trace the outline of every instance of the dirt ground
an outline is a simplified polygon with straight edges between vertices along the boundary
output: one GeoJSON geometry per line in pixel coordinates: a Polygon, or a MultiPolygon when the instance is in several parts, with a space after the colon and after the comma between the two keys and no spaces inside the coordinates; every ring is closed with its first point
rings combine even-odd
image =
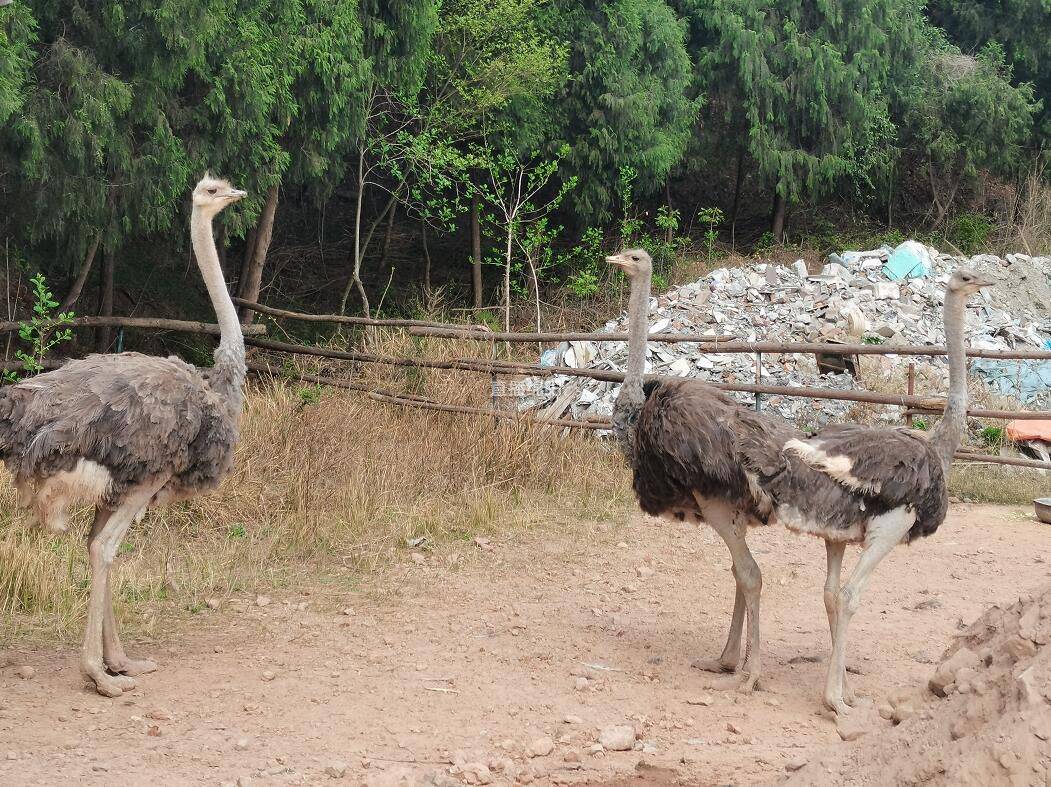
{"type": "MultiPolygon", "coordinates": [[[[74,649],[0,649],[0,784],[405,784],[451,784],[469,781],[638,785],[776,784],[792,770],[836,747],[864,746],[866,738],[844,744],[819,703],[829,639],[822,599],[824,551],[819,542],[774,528],[752,533],[753,550],[763,570],[763,690],[749,696],[711,687],[713,677],[690,667],[691,658],[719,655],[733,599],[727,550],[711,530],[634,516],[627,521],[586,528],[563,527],[450,546],[409,559],[353,592],[329,581],[266,599],[232,598],[185,621],[175,621],[165,642],[127,643],[130,654],[154,656],[163,670],[139,679],[138,690],[112,701],[85,688],[74,649]],[[634,751],[591,753],[601,731],[616,725],[633,725],[640,740],[634,751]],[[16,675],[26,665],[35,672],[28,680],[16,675]]],[[[994,603],[1008,603],[1051,578],[1050,530],[1021,508],[956,505],[936,536],[897,550],[878,569],[853,624],[849,663],[857,692],[878,702],[896,687],[924,685],[954,635],[994,603]]]]}

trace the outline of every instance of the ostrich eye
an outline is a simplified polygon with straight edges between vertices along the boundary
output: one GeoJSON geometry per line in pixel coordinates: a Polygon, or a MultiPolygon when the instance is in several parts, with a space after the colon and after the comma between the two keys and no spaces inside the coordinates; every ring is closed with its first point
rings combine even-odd
{"type": "Polygon", "coordinates": [[[637,262],[640,258],[637,256],[632,256],[632,260],[637,262]]]}
{"type": "Polygon", "coordinates": [[[209,190],[208,188],[208,193],[213,195],[216,193],[217,189],[215,188],[210,188],[209,190]]]}

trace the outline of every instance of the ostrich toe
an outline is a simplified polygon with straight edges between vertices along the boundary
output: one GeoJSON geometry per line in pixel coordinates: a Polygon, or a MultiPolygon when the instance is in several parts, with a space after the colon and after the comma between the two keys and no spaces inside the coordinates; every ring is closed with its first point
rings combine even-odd
{"type": "Polygon", "coordinates": [[[93,674],[88,676],[93,682],[98,693],[104,696],[112,698],[120,697],[126,689],[134,688],[134,681],[126,676],[110,676],[100,669],[97,674],[93,674]]]}
{"type": "Polygon", "coordinates": [[[703,671],[715,673],[730,673],[735,672],[737,666],[736,663],[731,663],[718,659],[696,659],[691,662],[691,667],[703,671]]]}
{"type": "Polygon", "coordinates": [[[154,672],[158,669],[158,665],[154,662],[150,660],[138,660],[126,658],[123,660],[113,664],[108,664],[109,668],[114,672],[130,678],[154,672]]]}

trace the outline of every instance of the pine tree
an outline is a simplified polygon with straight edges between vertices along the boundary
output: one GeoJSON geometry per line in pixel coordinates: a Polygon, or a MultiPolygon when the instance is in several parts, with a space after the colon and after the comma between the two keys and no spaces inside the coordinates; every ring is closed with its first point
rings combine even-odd
{"type": "Polygon", "coordinates": [[[560,123],[559,144],[568,144],[569,151],[563,162],[563,177],[577,177],[577,186],[569,197],[580,217],[597,223],[608,219],[616,196],[619,172],[632,169],[637,175],[636,183],[639,193],[651,193],[665,182],[670,170],[682,160],[699,102],[691,94],[691,63],[685,47],[685,26],[663,0],[616,0],[612,2],[586,1],[563,10],[553,22],[561,38],[568,43],[570,78],[561,97],[552,108],[554,121],[560,123]]]}

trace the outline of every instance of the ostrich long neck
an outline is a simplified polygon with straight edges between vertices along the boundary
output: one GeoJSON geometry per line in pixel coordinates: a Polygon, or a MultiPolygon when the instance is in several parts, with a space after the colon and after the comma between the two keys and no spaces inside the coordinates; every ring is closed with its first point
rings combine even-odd
{"type": "Polygon", "coordinates": [[[246,373],[244,340],[236,311],[226,287],[212,231],[211,218],[194,206],[191,217],[191,238],[197,262],[215,312],[220,330],[220,343],[213,355],[215,373],[210,380],[213,387],[236,404],[236,411],[240,411],[241,389],[246,373]]]}
{"type": "Polygon", "coordinates": [[[648,335],[648,316],[651,273],[647,271],[632,278],[629,298],[628,353],[624,380],[614,406],[613,419],[613,431],[624,452],[630,459],[634,425],[645,400],[643,385],[646,347],[648,335]]]}
{"type": "Polygon", "coordinates": [[[951,463],[954,452],[959,445],[965,432],[968,398],[966,368],[966,351],[964,339],[965,302],[966,296],[949,290],[945,296],[943,318],[949,364],[949,386],[948,399],[943,417],[932,433],[932,441],[942,461],[943,467],[947,469],[951,463]]]}

